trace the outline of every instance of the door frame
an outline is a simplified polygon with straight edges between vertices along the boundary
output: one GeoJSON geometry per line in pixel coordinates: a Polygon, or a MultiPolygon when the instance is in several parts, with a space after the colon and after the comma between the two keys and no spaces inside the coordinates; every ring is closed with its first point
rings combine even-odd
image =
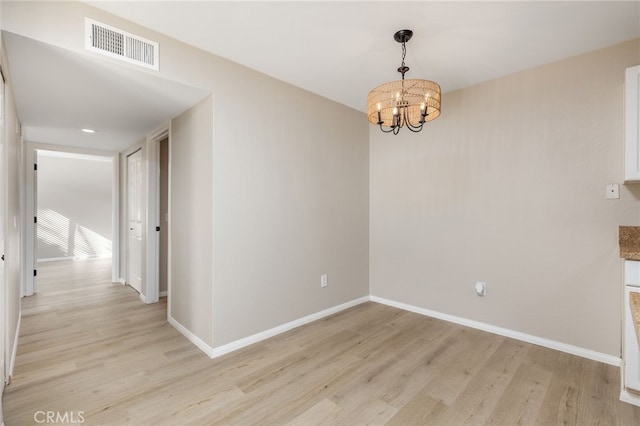
{"type": "Polygon", "coordinates": [[[24,200],[23,229],[24,241],[23,255],[25,260],[22,272],[22,296],[32,296],[37,291],[37,282],[33,272],[37,267],[36,249],[37,225],[33,219],[37,214],[36,197],[37,199],[36,177],[33,164],[37,164],[37,151],[51,151],[69,154],[70,156],[77,155],[84,155],[106,157],[111,159],[113,168],[112,177],[112,281],[116,282],[120,274],[120,221],[119,217],[120,205],[120,176],[119,153],[115,152],[84,149],[56,145],[36,143],[25,143],[24,148],[24,190],[23,194],[24,200]]]}
{"type": "MultiPolygon", "coordinates": [[[[144,279],[146,283],[146,292],[144,300],[146,304],[158,302],[160,294],[159,287],[159,266],[160,238],[159,227],[163,225],[160,216],[160,141],[167,139],[170,153],[171,141],[170,122],[166,122],[146,137],[146,189],[146,249],[144,254],[146,261],[144,279]]],[[[167,285],[169,291],[171,254],[170,244],[168,244],[167,255],[167,285]]],[[[170,230],[171,207],[169,202],[169,220],[167,224],[170,230]]],[[[169,175],[171,168],[171,161],[169,156],[169,175]]],[[[170,201],[170,188],[169,190],[169,199],[170,201]]],[[[170,231],[168,234],[170,240],[170,231]]]]}
{"type": "Polygon", "coordinates": [[[6,89],[4,73],[0,65],[0,84],[2,88],[0,92],[0,187],[2,200],[0,203],[0,226],[2,229],[2,237],[0,248],[0,253],[2,256],[0,272],[0,337],[1,341],[0,348],[0,372],[1,376],[0,391],[0,422],[3,417],[2,408],[2,395],[9,376],[9,363],[10,356],[7,352],[9,346],[7,329],[8,317],[8,308],[7,304],[8,296],[6,257],[7,219],[8,192],[7,165],[6,161],[7,155],[7,142],[5,121],[6,113],[6,89]]]}

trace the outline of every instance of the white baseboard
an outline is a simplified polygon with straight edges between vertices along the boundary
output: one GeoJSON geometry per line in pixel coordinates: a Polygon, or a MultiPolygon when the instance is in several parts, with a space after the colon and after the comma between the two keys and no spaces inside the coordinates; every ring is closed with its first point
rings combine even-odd
{"type": "Polygon", "coordinates": [[[567,353],[596,361],[615,366],[620,367],[621,363],[621,359],[615,356],[598,352],[564,343],[496,326],[423,308],[375,296],[371,296],[369,300],[379,303],[416,313],[473,328],[504,336],[567,353]]]}
{"type": "Polygon", "coordinates": [[[11,358],[9,362],[8,375],[10,378],[13,374],[17,350],[21,324],[21,311],[18,316],[18,319],[15,332],[14,343],[12,350],[11,358]]]}
{"type": "Polygon", "coordinates": [[[620,401],[624,402],[629,403],[636,406],[640,406],[640,396],[638,396],[627,391],[623,389],[622,389],[619,397],[620,401]]]}
{"type": "Polygon", "coordinates": [[[213,348],[212,348],[189,330],[176,320],[169,315],[168,318],[168,322],[196,346],[211,358],[213,358],[213,348]]]}
{"type": "Polygon", "coordinates": [[[63,261],[73,261],[74,259],[74,257],[56,257],[52,258],[45,258],[37,259],[36,262],[37,263],[58,262],[63,261]]]}
{"type": "Polygon", "coordinates": [[[99,259],[112,258],[112,255],[100,255],[98,256],[81,257],[75,256],[65,256],[61,257],[45,258],[37,259],[35,263],[59,262],[62,261],[81,261],[94,260],[99,259]]]}
{"type": "Polygon", "coordinates": [[[368,296],[365,296],[298,319],[264,331],[235,341],[218,347],[212,348],[176,320],[169,315],[168,322],[189,340],[204,352],[211,358],[218,357],[285,332],[295,328],[352,307],[370,300],[368,296]]]}
{"type": "Polygon", "coordinates": [[[214,347],[211,357],[214,358],[231,352],[288,331],[292,329],[352,307],[370,300],[368,296],[359,298],[301,318],[259,333],[235,341],[218,347],[214,347]]]}
{"type": "Polygon", "coordinates": [[[123,278],[119,278],[116,282],[123,285],[126,285],[126,280],[123,278]]]}
{"type": "Polygon", "coordinates": [[[165,297],[169,294],[168,293],[167,291],[161,291],[159,294],[159,296],[160,298],[165,297]]]}
{"type": "MultiPolygon", "coordinates": [[[[435,318],[530,343],[589,359],[618,367],[621,365],[621,359],[614,356],[540,337],[464,318],[374,296],[365,296],[298,319],[264,331],[215,348],[211,347],[173,318],[168,316],[168,322],[211,358],[218,357],[285,332],[295,328],[344,310],[368,301],[372,301],[419,314],[435,318]]],[[[634,395],[628,396],[634,401],[634,395]]],[[[621,393],[621,400],[625,401],[621,393]]]]}
{"type": "MultiPolygon", "coordinates": [[[[3,415],[2,398],[2,393],[0,390],[0,424],[1,426],[5,426],[5,424],[3,420],[3,415]]],[[[4,387],[4,383],[2,387],[3,389],[4,387]]]]}

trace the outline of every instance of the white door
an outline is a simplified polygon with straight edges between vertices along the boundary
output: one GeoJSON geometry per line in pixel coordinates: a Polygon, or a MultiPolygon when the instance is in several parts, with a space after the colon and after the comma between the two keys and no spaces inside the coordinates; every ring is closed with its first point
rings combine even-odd
{"type": "Polygon", "coordinates": [[[127,157],[127,188],[128,200],[127,205],[128,227],[128,245],[127,249],[128,257],[128,269],[127,283],[141,294],[142,274],[142,230],[143,230],[142,217],[142,154],[140,149],[127,157]]]}

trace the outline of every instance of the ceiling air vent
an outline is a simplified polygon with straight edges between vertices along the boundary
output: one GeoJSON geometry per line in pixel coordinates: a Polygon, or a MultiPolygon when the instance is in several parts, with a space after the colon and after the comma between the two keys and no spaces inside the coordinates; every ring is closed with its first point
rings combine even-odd
{"type": "Polygon", "coordinates": [[[86,32],[85,45],[87,49],[114,58],[156,70],[159,70],[159,45],[157,43],[104,24],[88,18],[86,18],[86,32]]]}

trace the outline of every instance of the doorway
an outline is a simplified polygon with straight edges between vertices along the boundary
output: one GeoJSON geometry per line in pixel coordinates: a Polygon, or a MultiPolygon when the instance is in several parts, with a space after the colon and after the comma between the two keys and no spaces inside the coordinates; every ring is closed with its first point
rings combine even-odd
{"type": "MultiPolygon", "coordinates": [[[[54,151],[61,155],[102,158],[112,162],[112,236],[112,281],[124,284],[128,281],[137,286],[136,290],[140,292],[140,298],[146,303],[156,303],[159,298],[170,294],[170,207],[170,133],[168,124],[148,138],[146,144],[123,154],[86,150],[71,150],[65,151],[64,147],[50,145],[27,143],[25,155],[25,167],[36,168],[40,151],[54,151]],[[132,227],[141,231],[136,234],[135,248],[140,248],[139,256],[129,260],[129,231],[132,227]],[[137,176],[132,191],[129,192],[127,175],[137,176]],[[131,268],[136,280],[129,276],[129,263],[132,259],[131,266],[137,265],[139,269],[131,268]],[[128,161],[130,156],[133,156],[130,173],[128,161]],[[163,165],[160,171],[160,158],[162,149],[163,165]],[[129,221],[130,216],[137,226],[130,226],[129,221]],[[159,274],[163,275],[161,289],[159,274]],[[128,204],[133,205],[130,212],[128,204]],[[161,202],[164,207],[161,213],[161,202]],[[160,249],[160,241],[164,245],[160,249]]],[[[33,220],[37,215],[37,190],[38,172],[25,173],[25,213],[24,218],[25,252],[23,296],[31,296],[35,291],[37,266],[36,245],[37,224],[33,220]]]]}
{"type": "Polygon", "coordinates": [[[143,147],[143,156],[146,160],[143,175],[145,179],[143,213],[143,236],[143,289],[144,297],[140,296],[147,304],[159,302],[160,297],[170,297],[170,260],[171,256],[170,243],[171,236],[170,209],[170,155],[171,149],[170,124],[166,123],[148,137],[143,147]]]}
{"type": "Polygon", "coordinates": [[[45,262],[83,260],[97,258],[112,258],[112,214],[113,168],[111,158],[37,149],[37,159],[38,169],[36,179],[37,194],[36,199],[37,222],[36,243],[36,258],[39,265],[45,262]]]}
{"type": "Polygon", "coordinates": [[[27,143],[25,155],[25,168],[34,170],[25,174],[24,252],[22,296],[32,296],[36,291],[37,265],[47,261],[80,260],[111,256],[113,276],[118,266],[119,223],[118,180],[119,166],[117,154],[97,151],[71,149],[58,146],[27,143]]]}

